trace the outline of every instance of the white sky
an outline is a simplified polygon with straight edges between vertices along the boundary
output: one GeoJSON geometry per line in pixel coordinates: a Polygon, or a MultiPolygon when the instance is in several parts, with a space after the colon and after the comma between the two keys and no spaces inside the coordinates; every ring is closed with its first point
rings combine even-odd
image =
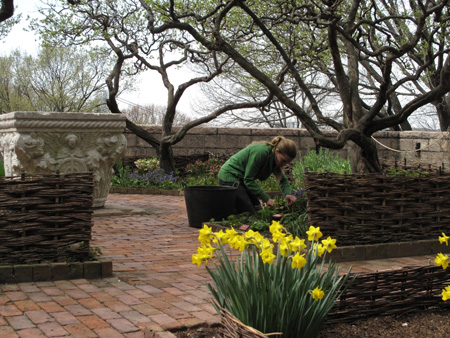
{"type": "Polygon", "coordinates": [[[3,56],[8,55],[11,51],[19,48],[23,51],[25,51],[30,54],[33,54],[37,48],[38,44],[37,39],[39,38],[32,32],[26,32],[23,30],[27,25],[27,16],[37,16],[37,9],[40,2],[39,0],[14,0],[15,10],[14,15],[22,13],[22,18],[21,23],[13,27],[12,31],[5,39],[0,42],[1,54],[3,56]]]}
{"type": "MultiPolygon", "coordinates": [[[[40,0],[14,0],[15,10],[15,14],[23,13],[21,23],[15,26],[7,37],[0,42],[0,56],[9,55],[11,51],[18,49],[34,56],[39,46],[39,37],[32,32],[23,31],[28,25],[27,16],[35,17],[39,14],[37,10],[41,5],[40,0]]],[[[135,86],[137,90],[133,93],[125,93],[121,94],[120,98],[138,105],[148,105],[153,104],[167,106],[167,93],[158,73],[149,71],[138,78],[135,86]]],[[[192,110],[191,103],[195,94],[190,95],[187,91],[178,106],[181,111],[187,114],[192,110]]],[[[176,85],[189,79],[187,72],[180,71],[172,75],[174,84],[176,85]]],[[[122,103],[118,103],[122,109],[126,106],[122,103]]]]}

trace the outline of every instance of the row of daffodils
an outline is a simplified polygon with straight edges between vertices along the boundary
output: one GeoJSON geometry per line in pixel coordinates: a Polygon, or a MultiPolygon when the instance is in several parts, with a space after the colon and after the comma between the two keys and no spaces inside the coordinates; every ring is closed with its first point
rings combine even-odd
{"type": "Polygon", "coordinates": [[[301,239],[286,232],[279,222],[274,221],[270,227],[271,239],[266,238],[258,232],[250,230],[242,233],[231,228],[224,231],[213,232],[206,224],[199,232],[199,241],[201,245],[192,257],[192,262],[197,265],[206,264],[214,257],[214,267],[205,266],[214,281],[208,286],[215,300],[215,306],[218,312],[224,307],[244,324],[265,333],[276,333],[284,337],[316,337],[336,300],[348,285],[350,271],[341,275],[339,269],[332,261],[326,262],[325,256],[336,248],[336,240],[329,237],[323,240],[320,228],[311,226],[307,232],[308,240],[301,239]]]}
{"type": "MultiPolygon", "coordinates": [[[[438,253],[435,259],[435,262],[437,266],[441,266],[445,270],[448,266],[449,265],[448,260],[449,256],[441,253],[438,253]]],[[[446,288],[442,290],[442,298],[445,302],[446,301],[450,298],[450,286],[447,286],[446,288]]],[[[444,244],[445,243],[447,247],[448,246],[448,242],[450,238],[450,237],[446,236],[443,232],[441,237],[440,235],[439,238],[440,244],[444,244]]]]}
{"type": "MultiPolygon", "coordinates": [[[[223,308],[229,311],[244,324],[263,332],[285,337],[317,337],[327,315],[340,295],[349,284],[350,270],[341,275],[339,269],[332,261],[326,262],[325,255],[336,248],[336,240],[329,237],[321,240],[322,234],[319,227],[310,226],[307,240],[294,237],[286,231],[279,222],[274,221],[269,228],[272,238],[266,238],[258,232],[252,230],[242,233],[231,228],[225,231],[214,232],[206,224],[199,232],[199,241],[201,245],[192,257],[192,262],[199,266],[215,257],[214,267],[206,267],[214,282],[208,286],[215,300],[215,306],[218,312],[223,308]]],[[[445,269],[449,266],[448,255],[440,253],[435,258],[436,265],[445,269]]],[[[450,285],[442,290],[442,300],[447,301],[450,297],[450,285]]],[[[439,238],[440,243],[448,245],[450,238],[443,233],[439,238]]]]}

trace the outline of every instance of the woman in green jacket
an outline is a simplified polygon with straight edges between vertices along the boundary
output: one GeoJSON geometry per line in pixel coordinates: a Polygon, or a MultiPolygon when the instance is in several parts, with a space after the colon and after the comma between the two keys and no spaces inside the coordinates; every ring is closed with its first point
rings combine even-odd
{"type": "Polygon", "coordinates": [[[220,185],[232,186],[236,182],[240,183],[238,184],[236,210],[239,214],[246,211],[253,213],[261,209],[261,201],[265,203],[268,207],[274,207],[274,202],[267,193],[265,193],[256,181],[257,179],[262,181],[268,179],[271,174],[274,174],[280,186],[282,192],[288,204],[295,202],[297,198],[291,194],[291,190],[289,182],[283,172],[283,167],[292,161],[297,156],[297,148],[294,142],[281,136],[277,136],[270,142],[261,142],[253,143],[232,156],[224,163],[219,172],[218,176],[220,185]]]}

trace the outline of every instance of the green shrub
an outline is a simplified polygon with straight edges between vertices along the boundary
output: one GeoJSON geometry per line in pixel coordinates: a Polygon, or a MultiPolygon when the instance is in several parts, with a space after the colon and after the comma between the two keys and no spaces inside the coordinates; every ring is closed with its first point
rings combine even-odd
{"type": "Polygon", "coordinates": [[[315,151],[308,148],[307,155],[302,158],[294,163],[293,166],[292,172],[297,186],[304,186],[304,171],[320,172],[345,173],[351,173],[350,161],[347,159],[342,159],[338,153],[333,153],[328,149],[320,148],[318,153],[315,151]]]}
{"type": "Polygon", "coordinates": [[[188,163],[185,169],[186,174],[196,177],[203,176],[212,176],[217,178],[219,172],[222,165],[223,165],[224,161],[214,157],[213,157],[206,161],[197,160],[194,164],[188,163]]]}
{"type": "Polygon", "coordinates": [[[214,157],[213,157],[206,161],[197,160],[194,164],[191,163],[186,166],[185,171],[185,176],[183,179],[184,184],[188,186],[197,185],[218,185],[218,174],[222,165],[223,165],[224,161],[214,157]]]}
{"type": "Polygon", "coordinates": [[[139,159],[134,162],[140,173],[144,173],[150,171],[156,170],[160,168],[160,163],[158,158],[154,157],[155,158],[139,159]]]}

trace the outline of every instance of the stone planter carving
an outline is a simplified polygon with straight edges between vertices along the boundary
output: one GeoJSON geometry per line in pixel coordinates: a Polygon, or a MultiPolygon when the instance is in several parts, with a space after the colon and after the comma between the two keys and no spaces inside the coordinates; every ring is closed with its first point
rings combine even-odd
{"type": "Polygon", "coordinates": [[[122,156],[126,148],[126,139],[123,133],[126,125],[124,116],[114,114],[78,113],[19,112],[13,112],[8,114],[0,115],[0,151],[4,156],[5,176],[15,176],[20,175],[23,169],[27,174],[45,174],[54,173],[58,170],[63,173],[86,172],[92,169],[94,176],[94,197],[93,208],[103,207],[110,189],[114,165],[122,156]]]}

